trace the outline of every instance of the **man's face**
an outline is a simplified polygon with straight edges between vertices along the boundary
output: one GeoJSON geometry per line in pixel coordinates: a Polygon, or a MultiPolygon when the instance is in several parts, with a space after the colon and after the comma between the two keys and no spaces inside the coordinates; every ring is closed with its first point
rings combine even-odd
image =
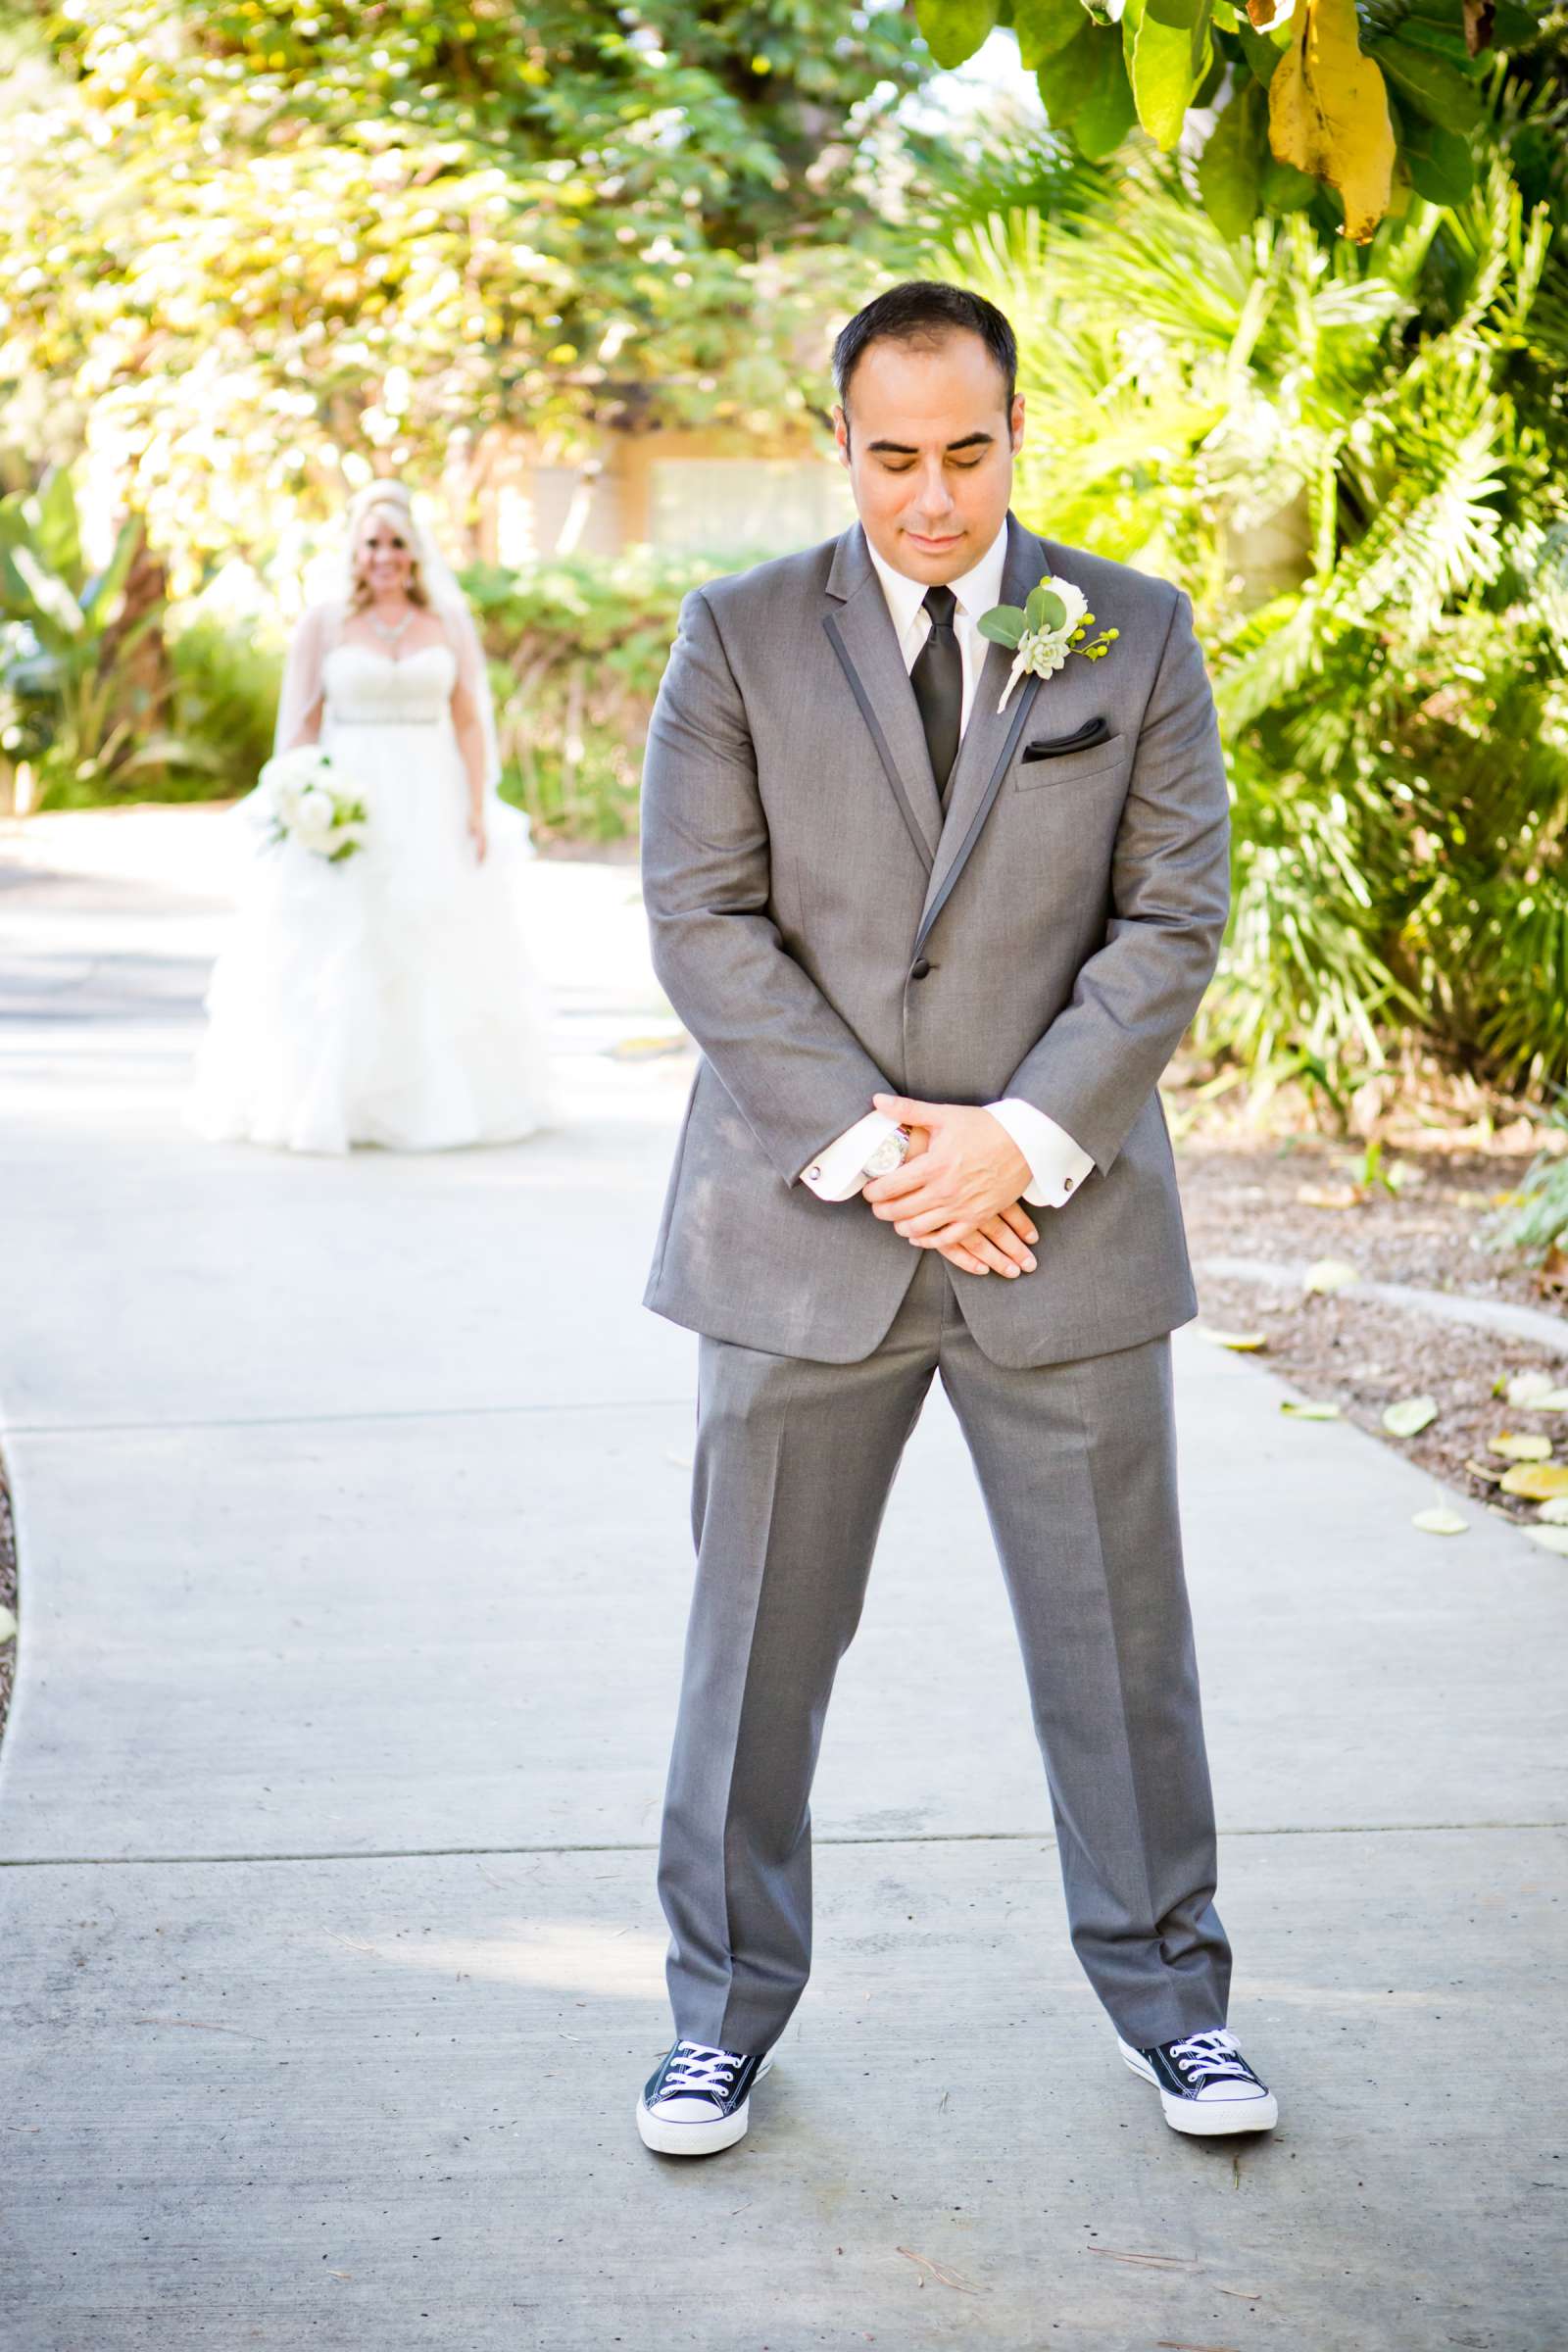
{"type": "Polygon", "coordinates": [[[841,406],[834,410],[836,438],[867,538],[878,554],[899,571],[927,584],[945,584],[973,567],[996,538],[1010,502],[1013,456],[1023,443],[1024,401],[1015,395],[1010,416],[1004,412],[1001,374],[979,334],[956,328],[933,348],[911,347],[891,339],[877,339],[863,352],[848,386],[850,419],[841,406]]]}

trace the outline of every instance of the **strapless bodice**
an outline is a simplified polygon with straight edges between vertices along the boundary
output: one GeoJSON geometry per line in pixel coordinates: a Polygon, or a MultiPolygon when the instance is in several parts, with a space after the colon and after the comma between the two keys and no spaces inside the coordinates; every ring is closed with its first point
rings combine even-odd
{"type": "Polygon", "coordinates": [[[457,675],[456,658],[448,646],[432,643],[398,661],[355,641],[332,647],[323,662],[327,707],[335,723],[355,725],[435,725],[448,710],[457,675]]]}

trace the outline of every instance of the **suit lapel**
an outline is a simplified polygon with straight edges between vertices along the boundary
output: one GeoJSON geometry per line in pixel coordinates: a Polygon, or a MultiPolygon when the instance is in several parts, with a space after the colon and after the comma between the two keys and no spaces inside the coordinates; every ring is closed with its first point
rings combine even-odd
{"type": "MultiPolygon", "coordinates": [[[[948,809],[933,863],[916,942],[918,952],[960,874],[991,810],[1007,765],[1041,680],[1028,673],[1014,687],[1004,712],[997,711],[1014,659],[1005,647],[989,642],[969,717],[961,737],[950,783],[948,809]]],[[[1051,566],[1045,545],[1018,522],[1010,511],[1000,602],[1022,607],[1029,590],[1051,566]]]]}
{"type": "Polygon", "coordinates": [[[902,818],[926,869],[932,868],[943,828],[941,805],[918,710],[883,591],[867,547],[862,524],[857,521],[839,539],[826,586],[833,603],[822,622],[865,721],[902,818]]]}

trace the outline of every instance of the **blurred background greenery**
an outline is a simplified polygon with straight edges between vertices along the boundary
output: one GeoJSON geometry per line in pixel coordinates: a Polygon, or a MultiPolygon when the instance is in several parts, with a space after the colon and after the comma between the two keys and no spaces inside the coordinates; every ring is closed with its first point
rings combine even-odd
{"type": "MultiPolygon", "coordinates": [[[[1160,145],[1130,120],[1075,122],[1050,73],[1021,67],[1055,0],[925,8],[968,65],[941,71],[912,9],[826,0],[343,6],[275,0],[70,0],[64,8],[0,7],[0,795],[24,808],[239,794],[269,751],[280,652],[346,494],[376,471],[425,489],[485,621],[511,794],[547,841],[604,842],[634,833],[642,741],[681,596],[694,581],[837,530],[852,511],[831,452],[828,347],[845,316],[899,276],[950,275],[998,301],[1018,328],[1029,427],[1013,505],[1039,530],[1176,579],[1193,595],[1221,711],[1236,810],[1235,908],[1222,970],[1193,1042],[1214,1083],[1296,1084],[1338,1120],[1392,1086],[1459,1071],[1544,1110],[1568,1084],[1568,16],[1465,0],[1374,0],[1359,13],[1362,45],[1402,60],[1389,210],[1353,244],[1338,190],[1267,157],[1260,91],[1301,26],[1287,10],[1262,33],[1223,3],[1160,145]]],[[[1096,39],[1123,11],[1094,0],[1096,39]]]]}

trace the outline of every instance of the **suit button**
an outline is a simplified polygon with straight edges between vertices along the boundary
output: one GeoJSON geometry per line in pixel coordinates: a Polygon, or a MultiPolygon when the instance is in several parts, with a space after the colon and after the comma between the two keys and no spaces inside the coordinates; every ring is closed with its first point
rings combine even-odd
{"type": "Polygon", "coordinates": [[[932,967],[929,960],[922,956],[911,966],[910,977],[917,980],[922,979],[927,976],[932,967]]]}

